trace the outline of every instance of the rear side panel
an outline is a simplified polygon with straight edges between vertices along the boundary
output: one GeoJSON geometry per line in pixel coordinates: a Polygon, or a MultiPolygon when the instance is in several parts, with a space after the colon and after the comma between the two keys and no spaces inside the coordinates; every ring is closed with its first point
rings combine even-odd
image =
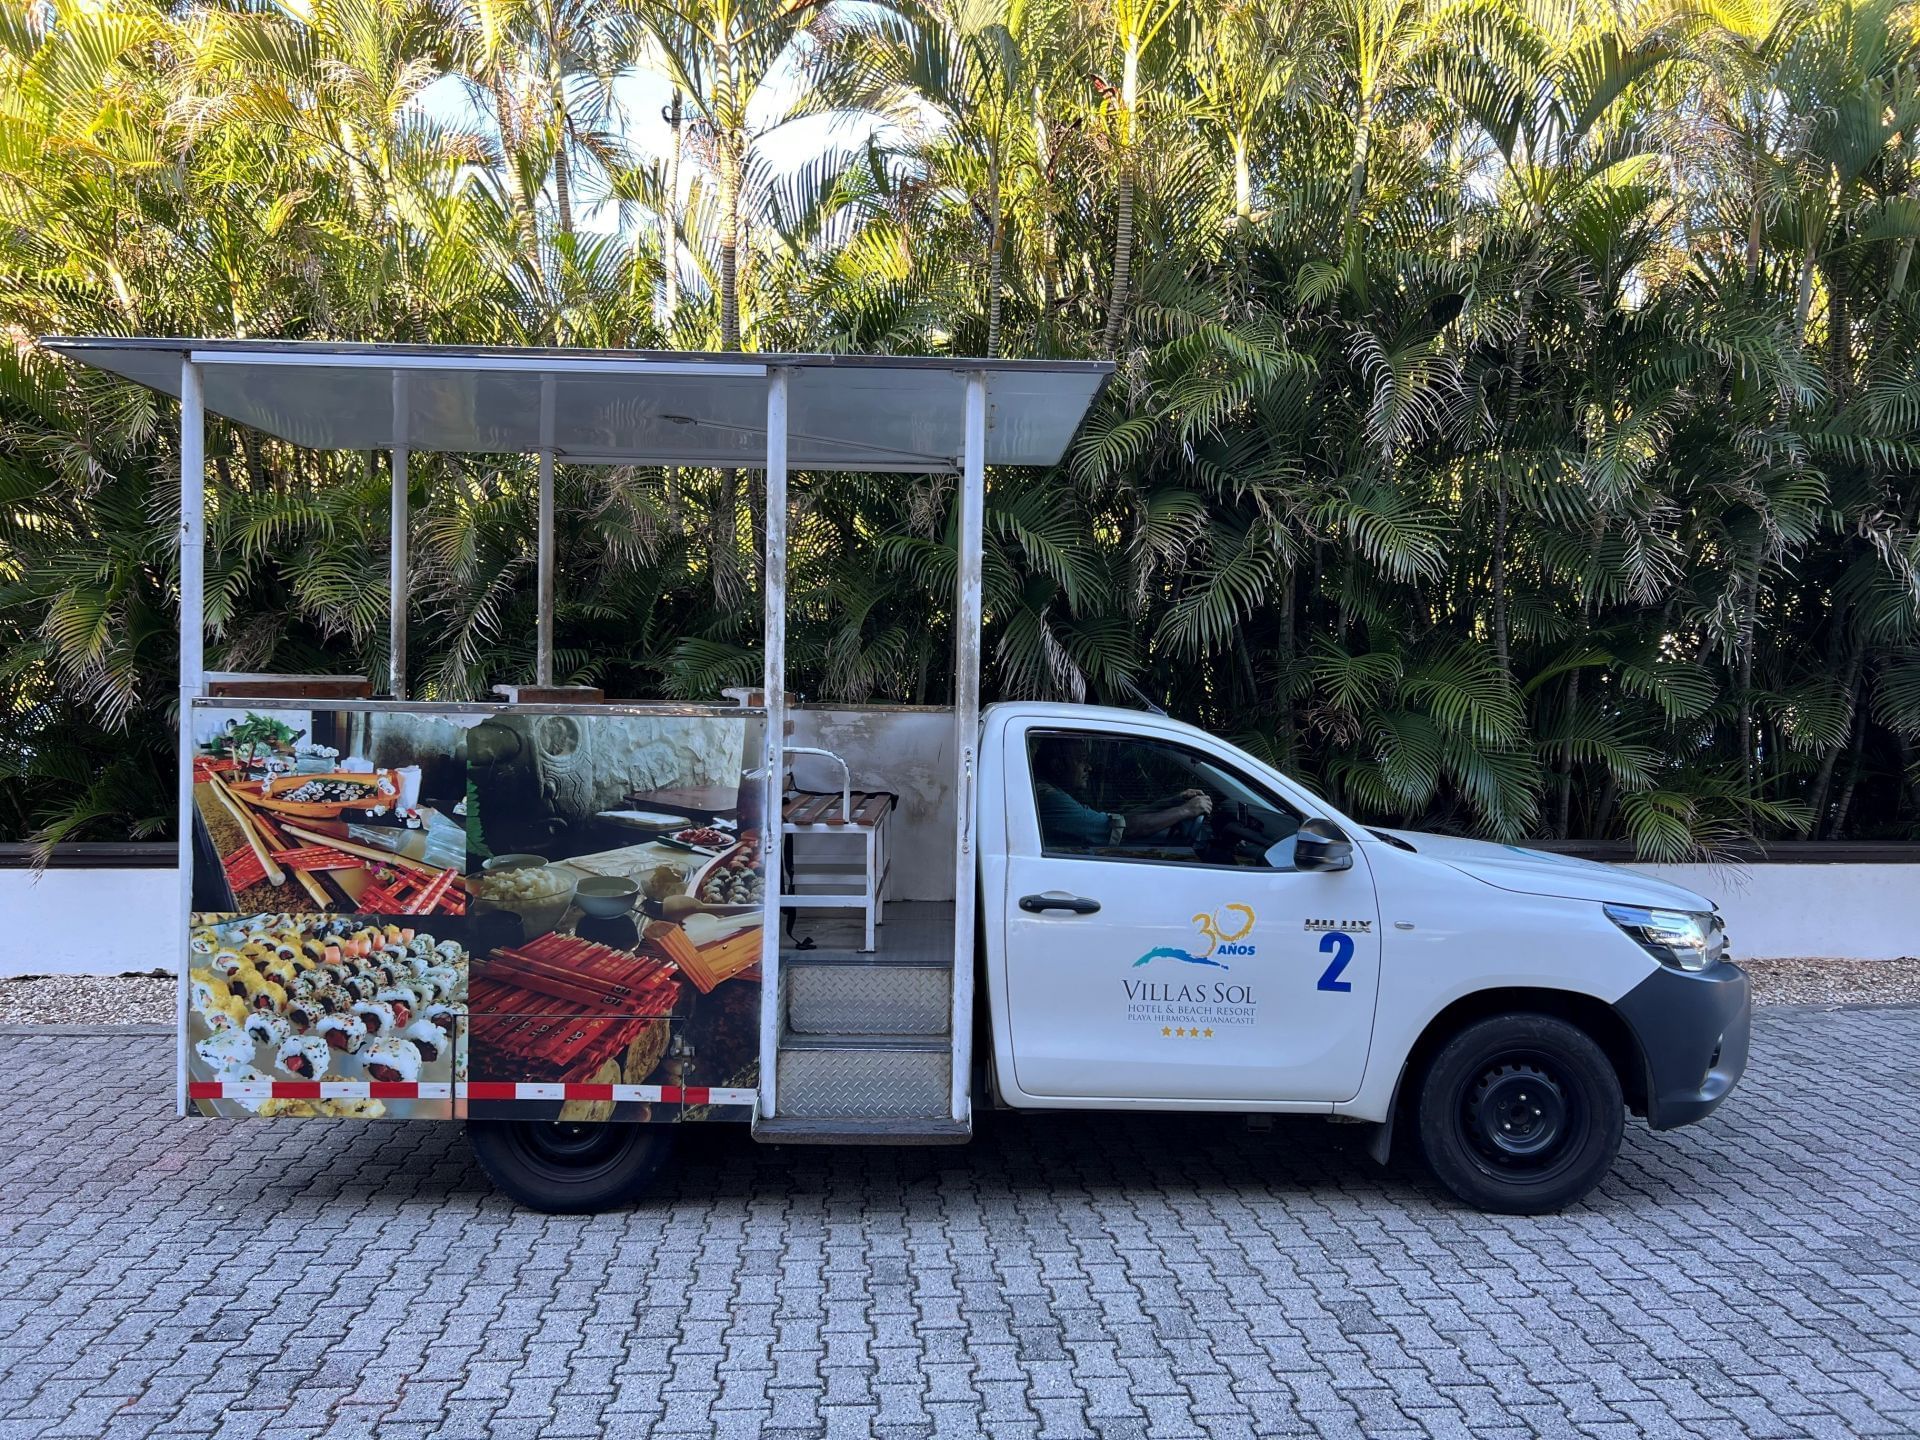
{"type": "Polygon", "coordinates": [[[427,706],[372,702],[254,700],[195,704],[188,997],[182,1040],[189,1112],[223,1117],[510,1118],[639,1121],[749,1118],[757,1076],[760,948],[766,879],[758,779],[747,777],[765,723],[761,712],[683,707],[427,706]]]}

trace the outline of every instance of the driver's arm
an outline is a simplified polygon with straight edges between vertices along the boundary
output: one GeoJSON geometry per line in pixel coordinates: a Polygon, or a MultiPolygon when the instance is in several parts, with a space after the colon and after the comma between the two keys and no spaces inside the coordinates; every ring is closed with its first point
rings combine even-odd
{"type": "Polygon", "coordinates": [[[1212,797],[1198,790],[1188,793],[1186,798],[1170,807],[1126,815],[1123,836],[1133,836],[1155,832],[1211,812],[1213,805],[1212,797]]]}

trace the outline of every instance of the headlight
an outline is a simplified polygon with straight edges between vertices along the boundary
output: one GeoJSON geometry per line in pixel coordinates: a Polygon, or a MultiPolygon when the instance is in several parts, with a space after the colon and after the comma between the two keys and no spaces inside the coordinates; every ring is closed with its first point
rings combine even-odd
{"type": "Polygon", "coordinates": [[[1714,912],[1683,912],[1609,903],[1603,907],[1609,919],[1639,943],[1660,964],[1690,972],[1704,971],[1725,958],[1726,938],[1720,917],[1714,912]]]}

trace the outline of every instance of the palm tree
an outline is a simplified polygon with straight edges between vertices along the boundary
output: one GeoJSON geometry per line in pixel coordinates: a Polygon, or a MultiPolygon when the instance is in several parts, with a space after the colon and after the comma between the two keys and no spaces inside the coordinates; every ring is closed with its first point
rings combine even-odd
{"type": "MultiPolygon", "coordinates": [[[[140,0],[61,1],[0,23],[0,254],[10,338],[0,356],[0,827],[45,838],[162,833],[170,821],[174,439],[161,401],[49,360],[29,343],[49,331],[422,339],[1126,356],[1060,474],[995,473],[987,499],[987,692],[1159,703],[1271,757],[1366,818],[1498,835],[1611,836],[1669,860],[1760,837],[1920,835],[1920,290],[1910,280],[1920,221],[1914,29],[1891,0],[1761,0],[1648,11],[1558,0],[903,0],[889,7],[809,0],[464,0],[327,0],[160,11],[140,0]],[[684,122],[661,157],[631,152],[612,97],[638,64],[665,71],[684,122]],[[437,119],[421,96],[448,75],[468,86],[485,124],[437,119]],[[815,147],[793,121],[859,117],[815,147]]],[[[758,674],[755,506],[742,521],[736,476],[561,468],[559,668],[622,693],[702,697],[758,674]]],[[[319,456],[211,426],[212,663],[275,670],[384,667],[383,473],[357,456],[319,456]]],[[[950,483],[814,475],[791,521],[794,684],[824,698],[936,701],[945,689],[955,524],[950,483]]],[[[462,698],[529,666],[532,467],[515,458],[420,458],[415,465],[417,694],[462,698]]]]}

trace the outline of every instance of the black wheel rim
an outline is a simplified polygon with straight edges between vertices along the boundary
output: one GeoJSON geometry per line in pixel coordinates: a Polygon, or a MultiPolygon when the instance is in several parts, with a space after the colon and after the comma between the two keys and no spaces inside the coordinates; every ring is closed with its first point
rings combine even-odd
{"type": "Polygon", "coordinates": [[[615,1168],[635,1140],[634,1127],[626,1125],[531,1121],[516,1123],[512,1134],[524,1161],[546,1178],[561,1183],[576,1184],[603,1176],[615,1168]]]}
{"type": "Polygon", "coordinates": [[[1453,1110],[1463,1150],[1484,1174],[1508,1184],[1532,1186],[1549,1183],[1567,1171],[1579,1158],[1591,1130],[1592,1117],[1581,1088],[1558,1057],[1530,1049],[1503,1051],[1490,1055],[1468,1072],[1453,1110]]]}

